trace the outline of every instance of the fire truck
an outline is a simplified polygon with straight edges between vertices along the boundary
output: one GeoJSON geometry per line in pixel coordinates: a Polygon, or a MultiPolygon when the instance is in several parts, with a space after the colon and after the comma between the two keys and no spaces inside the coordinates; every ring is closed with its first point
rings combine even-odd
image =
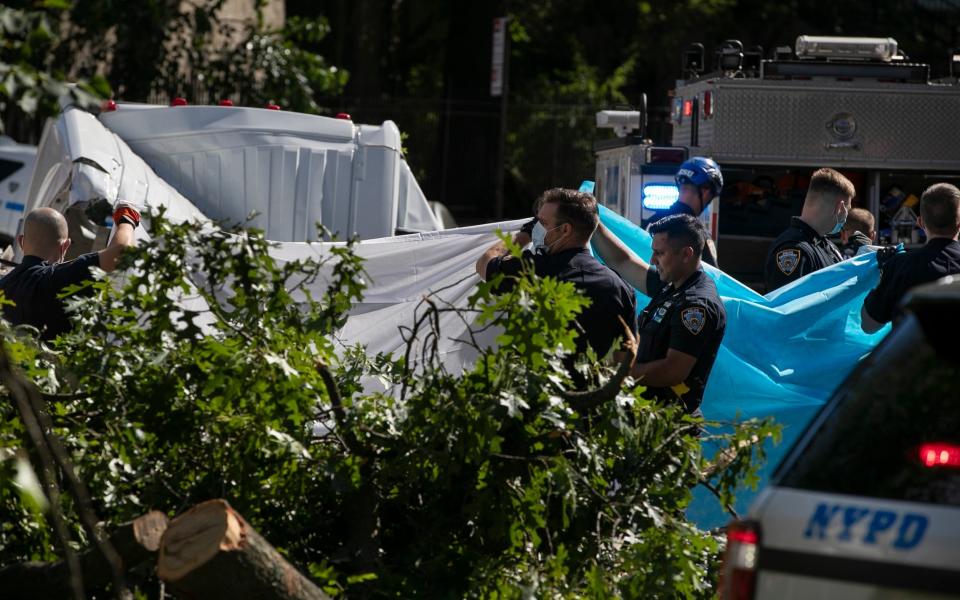
{"type": "Polygon", "coordinates": [[[811,173],[819,167],[832,167],[844,173],[858,188],[854,204],[873,213],[880,243],[904,243],[908,248],[925,241],[916,223],[920,195],[931,183],[960,180],[960,89],[960,53],[949,57],[950,77],[931,79],[931,65],[909,62],[893,38],[861,38],[822,36],[799,36],[794,47],[779,47],[771,58],[764,59],[762,48],[746,48],[737,40],[726,41],[716,50],[713,70],[705,69],[704,46],[695,44],[683,52],[683,77],[672,92],[672,146],[657,146],[643,136],[644,112],[598,114],[598,126],[613,127],[622,137],[597,143],[596,195],[601,203],[644,226],[664,207],[676,200],[677,192],[669,186],[678,165],[686,156],[707,156],[720,163],[725,182],[721,198],[702,216],[717,242],[720,268],[744,282],[759,288],[766,251],[773,239],[788,226],[790,216],[799,215],[811,173]]]}

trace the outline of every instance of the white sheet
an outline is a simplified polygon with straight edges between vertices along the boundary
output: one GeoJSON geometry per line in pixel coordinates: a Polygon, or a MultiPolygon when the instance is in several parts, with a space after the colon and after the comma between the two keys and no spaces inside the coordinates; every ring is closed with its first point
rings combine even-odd
{"type": "MultiPolygon", "coordinates": [[[[438,304],[464,308],[480,280],[473,266],[483,251],[496,241],[495,230],[515,231],[523,224],[523,220],[364,241],[356,247],[357,254],[364,259],[364,265],[368,278],[363,300],[351,309],[345,328],[336,336],[341,349],[360,343],[371,357],[379,353],[396,353],[399,357],[406,348],[400,328],[413,326],[417,310],[424,297],[433,293],[438,304]]],[[[460,340],[467,339],[467,326],[475,321],[473,316],[464,314],[462,318],[452,313],[445,313],[439,318],[443,336],[439,350],[446,368],[455,374],[476,358],[476,349],[460,340]]],[[[336,244],[281,243],[270,253],[281,262],[329,256],[330,248],[336,244]]],[[[475,338],[481,347],[489,345],[497,333],[492,328],[475,338]]],[[[310,291],[316,298],[325,292],[329,280],[320,278],[310,291]]],[[[370,381],[367,388],[378,388],[377,383],[370,381]]],[[[327,278],[332,270],[332,262],[326,270],[327,278]]]]}

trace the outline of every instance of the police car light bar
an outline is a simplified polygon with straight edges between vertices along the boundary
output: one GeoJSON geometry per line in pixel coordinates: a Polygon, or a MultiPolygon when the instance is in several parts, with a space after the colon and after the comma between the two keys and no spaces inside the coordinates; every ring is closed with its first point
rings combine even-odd
{"type": "Polygon", "coordinates": [[[663,210],[672,206],[679,199],[679,189],[675,184],[661,183],[651,183],[643,186],[642,191],[642,206],[650,210],[663,210]]]}
{"type": "Polygon", "coordinates": [[[892,38],[846,37],[844,36],[814,36],[800,35],[796,41],[796,54],[798,58],[805,59],[873,60],[887,62],[893,60],[897,55],[898,44],[896,40],[892,38]]]}

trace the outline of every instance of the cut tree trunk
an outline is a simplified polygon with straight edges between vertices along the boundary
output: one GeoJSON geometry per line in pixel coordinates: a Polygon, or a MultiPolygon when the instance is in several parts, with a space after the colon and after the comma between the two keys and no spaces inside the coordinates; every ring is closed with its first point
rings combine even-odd
{"type": "MultiPolygon", "coordinates": [[[[69,567],[64,560],[52,563],[30,562],[0,567],[0,594],[5,600],[47,598],[63,598],[71,596],[69,567]]],[[[169,522],[167,516],[159,511],[152,511],[124,525],[109,536],[109,540],[122,561],[122,569],[126,571],[154,557],[160,545],[161,537],[169,522]]],[[[104,587],[113,581],[110,566],[96,547],[90,547],[79,556],[85,589],[89,591],[104,587]]]]}
{"type": "Polygon", "coordinates": [[[245,598],[253,600],[329,600],[328,596],[293,567],[224,500],[218,499],[198,504],[172,521],[163,536],[158,561],[158,576],[184,597],[208,600],[245,598]]]}

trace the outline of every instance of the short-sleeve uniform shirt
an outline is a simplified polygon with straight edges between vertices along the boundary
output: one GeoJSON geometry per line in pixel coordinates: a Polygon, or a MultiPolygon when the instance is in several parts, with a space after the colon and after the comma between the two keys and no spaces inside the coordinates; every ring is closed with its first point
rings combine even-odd
{"type": "MultiPolygon", "coordinates": [[[[621,279],[619,275],[602,264],[584,248],[574,248],[547,255],[542,255],[525,252],[522,260],[532,261],[535,273],[541,277],[551,276],[559,280],[573,283],[592,302],[575,318],[582,332],[577,339],[578,351],[584,352],[588,343],[599,357],[605,356],[615,339],[625,337],[623,327],[617,317],[621,316],[632,332],[636,332],[636,297],[633,289],[621,279]]],[[[513,277],[520,273],[522,266],[520,261],[509,255],[492,259],[487,265],[486,280],[490,279],[499,273],[506,275],[498,291],[505,292],[513,286],[513,277]]]]}
{"type": "Polygon", "coordinates": [[[68,286],[82,283],[92,278],[91,267],[99,267],[99,253],[94,252],[82,255],[66,263],[52,264],[36,256],[25,256],[20,264],[0,280],[0,286],[6,298],[14,302],[14,306],[4,306],[3,311],[5,318],[14,325],[27,324],[39,328],[42,339],[49,340],[70,329],[70,323],[65,312],[63,301],[58,297],[68,286]]]}
{"type": "Polygon", "coordinates": [[[698,414],[704,391],[724,334],[726,323],[726,313],[713,280],[701,270],[696,271],[679,287],[663,282],[655,269],[649,269],[646,288],[652,300],[641,313],[638,326],[640,337],[637,363],[646,363],[665,358],[669,349],[673,349],[695,357],[696,361],[686,381],[669,388],[647,387],[647,395],[663,402],[680,402],[688,413],[698,414]]]}
{"type": "Polygon", "coordinates": [[[897,254],[889,259],[881,268],[881,274],[878,286],[869,293],[864,301],[864,307],[871,318],[880,323],[886,323],[894,320],[901,315],[898,306],[903,297],[911,288],[934,281],[948,275],[960,274],[960,243],[953,239],[934,238],[917,250],[897,254]]]}
{"type": "Polygon", "coordinates": [[[790,227],[781,234],[772,244],[766,258],[764,273],[764,278],[767,292],[777,289],[808,274],[840,262],[845,258],[833,242],[817,232],[798,217],[792,217],[790,227]]]}

